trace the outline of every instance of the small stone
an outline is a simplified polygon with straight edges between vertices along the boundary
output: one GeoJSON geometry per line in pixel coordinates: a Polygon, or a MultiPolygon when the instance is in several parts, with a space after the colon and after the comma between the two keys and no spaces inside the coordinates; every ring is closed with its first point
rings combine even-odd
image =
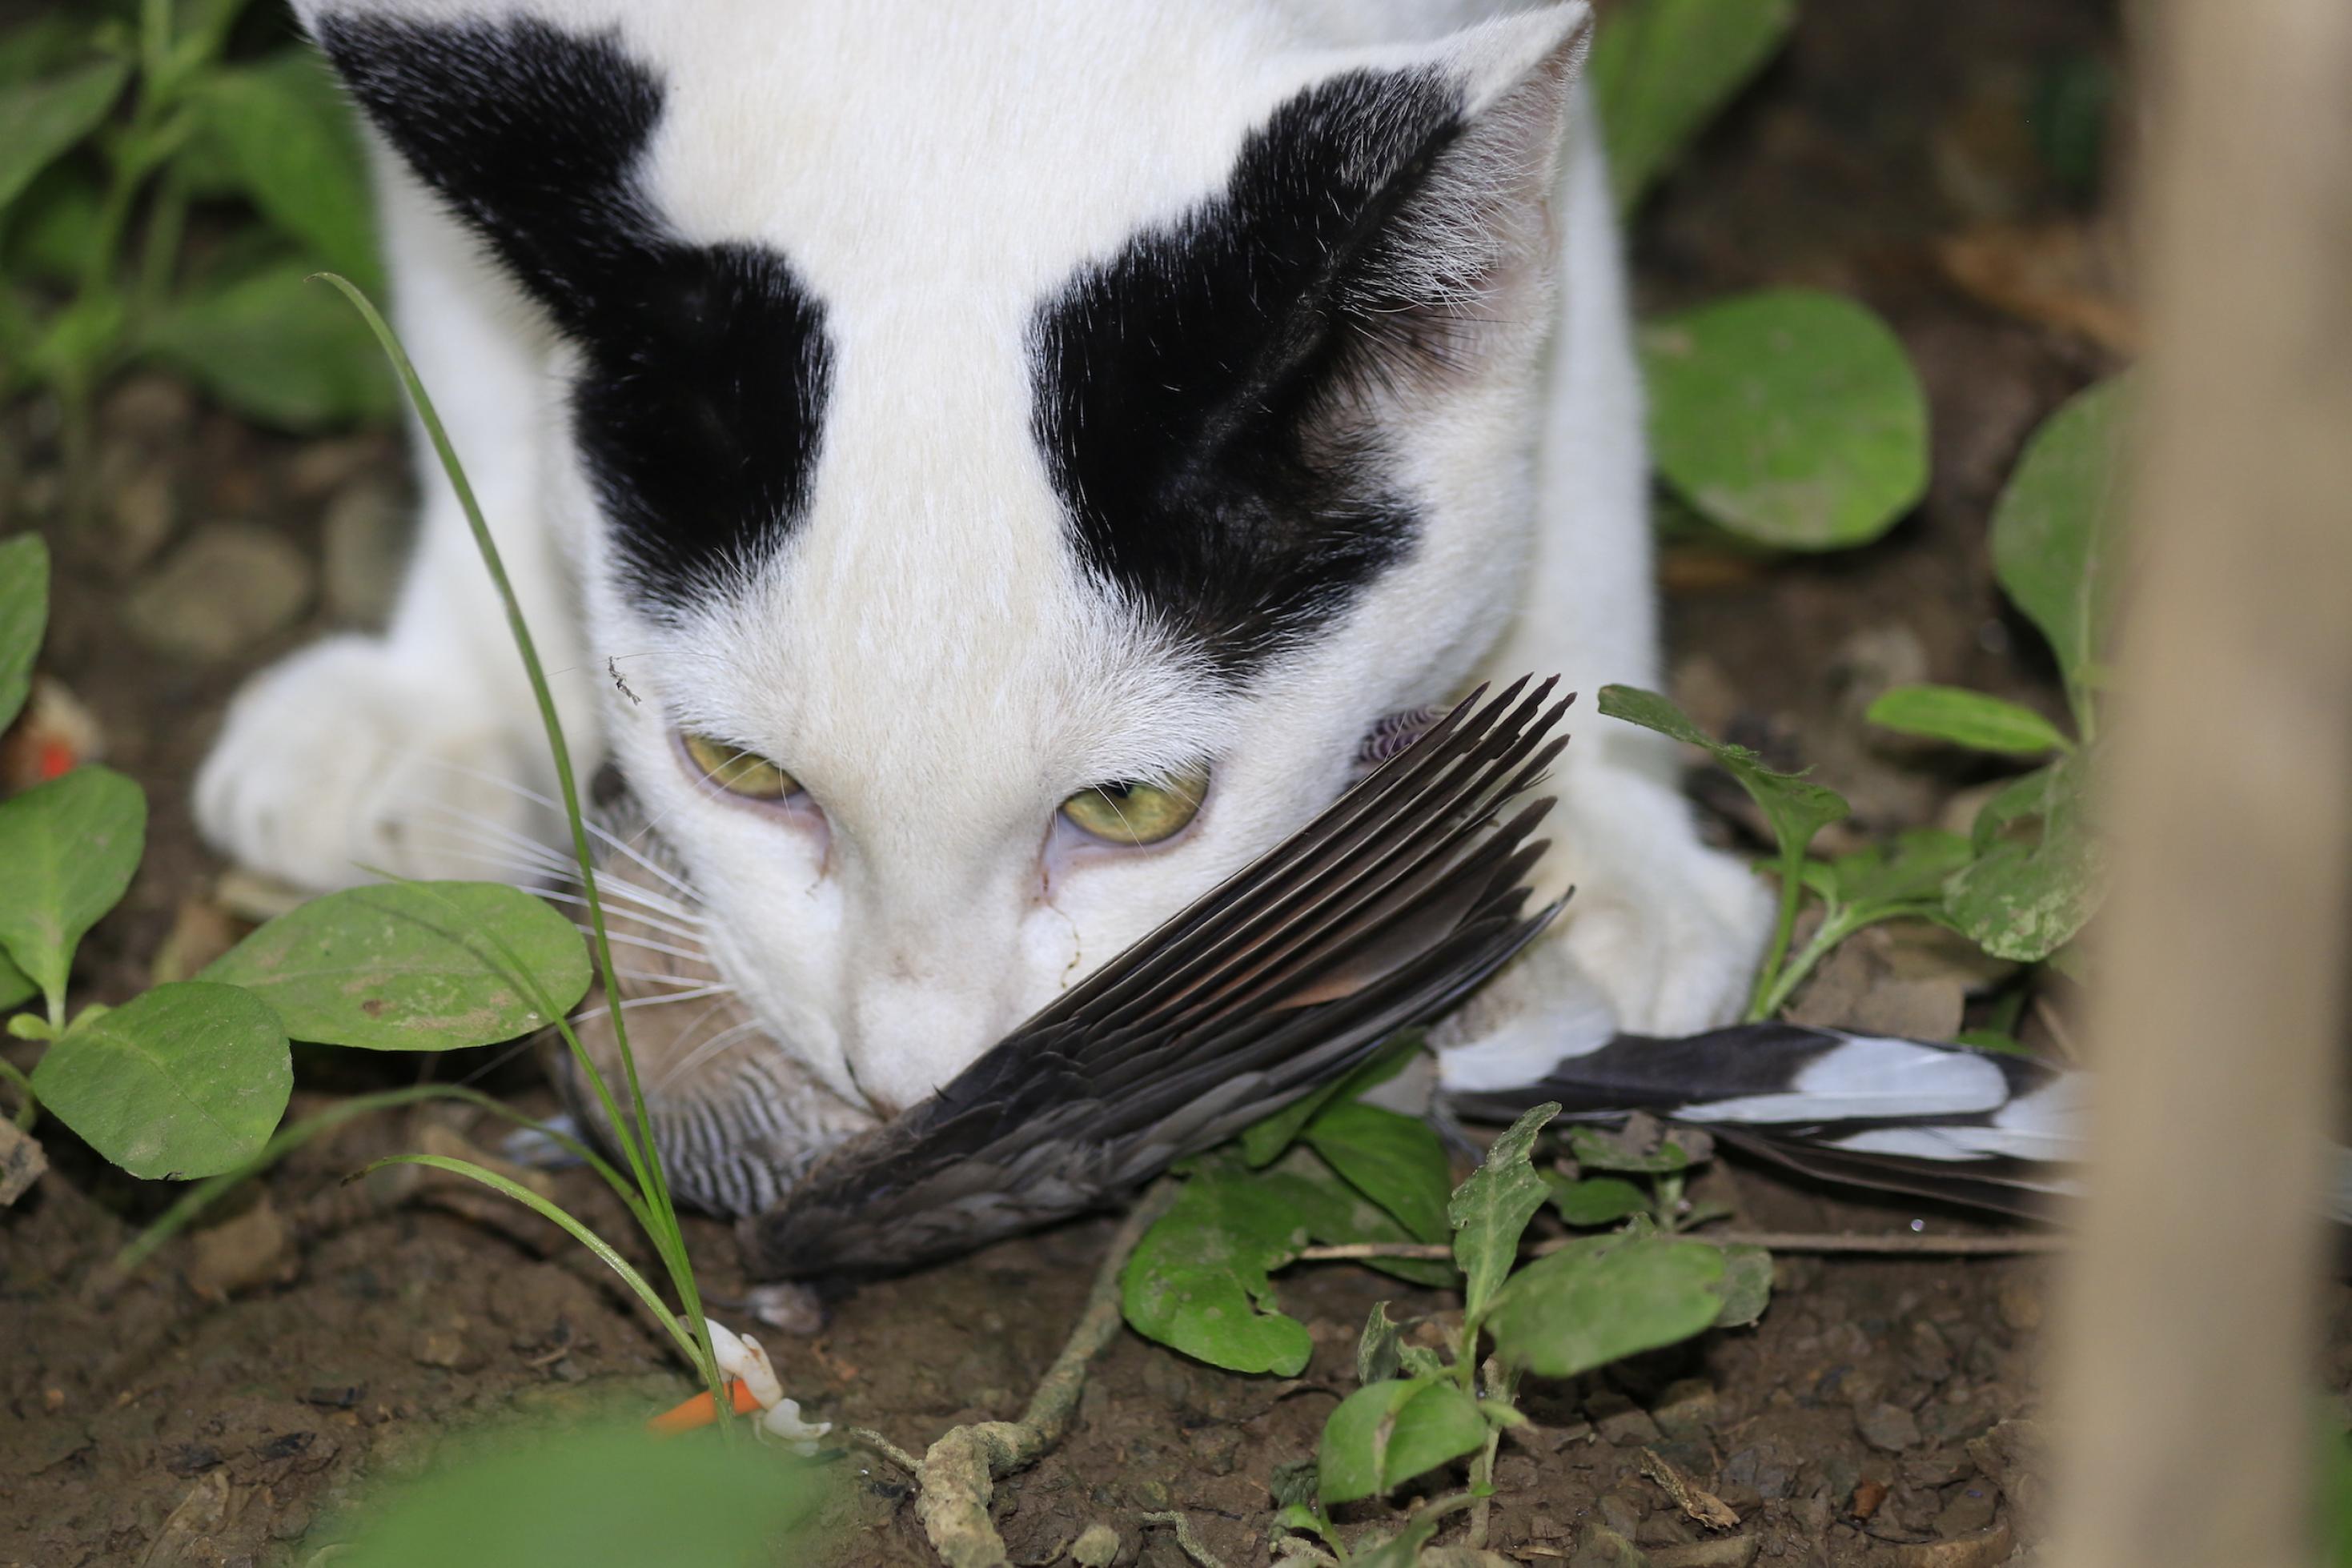
{"type": "Polygon", "coordinates": [[[45,1151],[37,1140],[18,1129],[12,1121],[0,1116],[0,1208],[12,1205],[42,1176],[47,1168],[45,1151]]]}
{"type": "Polygon", "coordinates": [[[1663,1432],[1673,1438],[1698,1437],[1716,1421],[1718,1408],[1717,1390],[1704,1379],[1683,1379],[1668,1385],[1651,1408],[1651,1415],[1663,1432]]]}
{"type": "Polygon", "coordinates": [[[310,567],[299,550],[277,533],[250,524],[225,522],[207,525],[127,593],[121,612],[129,634],[150,651],[169,657],[216,662],[232,658],[291,625],[306,608],[312,592],[310,567]]]}
{"type": "Polygon", "coordinates": [[[1620,1447],[1647,1446],[1662,1440],[1663,1434],[1656,1421],[1647,1413],[1638,1408],[1628,1408],[1609,1415],[1596,1423],[1596,1429],[1604,1440],[1620,1447]]]}
{"type": "Polygon", "coordinates": [[[283,1542],[298,1541],[310,1531],[312,1518],[310,1509],[303,1503],[294,1502],[283,1509],[270,1525],[271,1538],[283,1542]]]}
{"type": "Polygon", "coordinates": [[[2002,1322],[2015,1333],[2029,1333],[2039,1330],[2043,1319],[2043,1301],[2040,1291],[2027,1281],[2013,1280],[2003,1283],[1997,1294],[1997,1312],[2002,1322]]]}
{"type": "Polygon", "coordinates": [[[1992,1524],[1997,1511],[1996,1490],[1988,1483],[1979,1483],[1957,1490],[1944,1504],[1931,1524],[1932,1533],[1942,1541],[1982,1531],[1992,1524]]]}
{"type": "Polygon", "coordinates": [[[299,1270],[293,1229],[263,1192],[242,1214],[198,1231],[193,1240],[194,1255],[186,1274],[190,1284],[201,1297],[217,1301],[252,1288],[289,1281],[299,1270]]]}
{"type": "Polygon", "coordinates": [[[1082,1568],[1109,1568],[1118,1555],[1122,1542],[1118,1531],[1108,1523],[1098,1521],[1087,1525],[1068,1548],[1069,1558],[1082,1568]]]}
{"type": "Polygon", "coordinates": [[[1873,1447],[1887,1452],[1897,1452],[1917,1446],[1922,1440],[1918,1424],[1912,1412],[1889,1403],[1880,1402],[1857,1414],[1856,1426],[1864,1439],[1873,1447]]]}
{"type": "Polygon", "coordinates": [[[152,444],[186,433],[195,413],[194,398],[183,382],[169,376],[147,373],[127,377],[108,394],[100,410],[100,424],[117,434],[152,444]]]}
{"type": "Polygon", "coordinates": [[[1132,1484],[1129,1490],[1131,1501],[1138,1506],[1156,1510],[1166,1509],[1171,1503],[1171,1494],[1167,1485],[1161,1480],[1147,1478],[1132,1484]]]}
{"type": "Polygon", "coordinates": [[[1894,1568],[1994,1568],[2010,1561],[2015,1545],[2012,1531],[2005,1521],[1973,1535],[1955,1539],[1886,1547],[1885,1561],[1894,1568]]]}
{"type": "Polygon", "coordinates": [[[102,475],[104,517],[107,526],[108,568],[126,576],[145,566],[171,538],[178,518],[178,507],[171,474],[161,464],[141,463],[117,475],[102,475]]]}
{"type": "Polygon", "coordinates": [[[1569,1560],[1569,1568],[1648,1568],[1648,1559],[1632,1542],[1625,1532],[1601,1525],[1588,1525],[1573,1555],[1569,1560]]]}
{"type": "Polygon", "coordinates": [[[409,549],[404,501],[389,486],[362,477],[338,490],[326,507],[322,523],[323,583],[327,604],[337,619],[373,629],[384,625],[397,593],[409,549]]]}
{"type": "Polygon", "coordinates": [[[1657,1548],[1649,1553],[1652,1568],[1746,1568],[1757,1557],[1762,1538],[1752,1533],[1657,1548]]]}
{"type": "Polygon", "coordinates": [[[1597,1510],[1605,1524],[1617,1533],[1630,1539],[1637,1532],[1646,1510],[1621,1492],[1605,1493],[1598,1501],[1597,1510]]]}
{"type": "Polygon", "coordinates": [[[465,1334],[457,1329],[420,1331],[412,1341],[411,1358],[421,1364],[454,1370],[465,1370],[481,1364],[473,1353],[465,1334]]]}
{"type": "Polygon", "coordinates": [[[62,1412],[66,1404],[66,1393],[61,1387],[50,1386],[43,1390],[42,1404],[45,1414],[55,1415],[62,1412]]]}
{"type": "Polygon", "coordinates": [[[1494,1481],[1498,1490],[1509,1492],[1524,1491],[1537,1485],[1538,1471],[1534,1461],[1523,1455],[1499,1457],[1495,1466],[1494,1481]]]}
{"type": "Polygon", "coordinates": [[[174,1448],[163,1458],[163,1468],[172,1474],[185,1477],[198,1475],[216,1468],[222,1463],[222,1456],[216,1448],[201,1444],[186,1444],[174,1448]]]}

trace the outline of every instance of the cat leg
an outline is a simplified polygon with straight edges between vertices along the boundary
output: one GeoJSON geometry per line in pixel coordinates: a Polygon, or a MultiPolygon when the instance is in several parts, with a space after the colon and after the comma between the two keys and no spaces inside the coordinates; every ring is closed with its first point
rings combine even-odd
{"type": "MultiPolygon", "coordinates": [[[[500,605],[457,498],[421,430],[411,424],[423,512],[401,592],[385,634],[330,636],[254,676],[237,695],[195,784],[194,812],[205,838],[243,864],[308,888],[329,888],[368,880],[367,867],[409,875],[515,876],[500,835],[515,831],[556,842],[549,815],[509,786],[551,794],[552,775],[537,711],[500,605]]],[[[551,413],[547,344],[536,314],[406,172],[378,158],[386,248],[400,333],[465,465],[549,671],[574,669],[583,662],[562,554],[541,514],[540,468],[551,413]]],[[[554,678],[571,745],[583,759],[594,750],[593,683],[577,673],[554,678]]]]}
{"type": "Polygon", "coordinates": [[[1727,1021],[1738,1013],[1770,920],[1769,894],[1746,863],[1701,845],[1678,783],[1671,742],[1596,713],[1599,686],[1612,682],[1656,688],[1661,683],[1639,385],[1617,233],[1588,93],[1580,91],[1559,199],[1561,289],[1558,333],[1551,347],[1537,465],[1537,527],[1523,600],[1486,669],[1496,677],[1559,673],[1580,698],[1567,723],[1574,737],[1553,783],[1561,803],[1545,831],[1555,845],[1538,873],[1539,893],[1553,897],[1572,884],[1577,892],[1559,928],[1538,945],[1562,946],[1566,962],[1530,955],[1504,974],[1486,1014],[1510,1009],[1514,991],[1540,1016],[1580,1009],[1579,977],[1599,990],[1626,1030],[1677,1035],[1727,1021]]]}

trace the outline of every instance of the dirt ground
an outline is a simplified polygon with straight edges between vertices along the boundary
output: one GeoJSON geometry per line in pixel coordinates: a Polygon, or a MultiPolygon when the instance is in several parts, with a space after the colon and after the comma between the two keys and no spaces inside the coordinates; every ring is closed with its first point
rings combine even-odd
{"type": "MultiPolygon", "coordinates": [[[[1920,510],[1877,547],[1820,560],[1762,561],[1715,544],[1677,543],[1667,556],[1676,693],[1701,723],[1820,771],[1857,803],[1853,836],[1965,815],[1977,778],[1945,756],[1867,737],[1858,715],[1874,692],[1899,680],[1958,681],[2052,707],[2041,652],[1993,590],[1984,542],[1988,510],[2025,434],[2067,393],[2119,365],[2129,321],[2083,254],[2103,231],[2036,154],[2030,129],[2053,83],[2117,49],[2107,5],[2033,0],[1938,7],[1807,0],[1795,47],[1663,192],[1639,229],[1636,254],[1645,309],[1775,281],[1853,291],[1892,320],[1927,382],[1936,432],[1935,486],[1920,510]]],[[[289,1161],[221,1223],[123,1281],[100,1266],[170,1195],[112,1172],[47,1124],[53,1174],[0,1221],[0,1565],[302,1563],[362,1482],[414,1472],[446,1434],[492,1416],[664,1405],[687,1391],[655,1335],[590,1263],[534,1223],[440,1189],[400,1200],[338,1179],[376,1155],[478,1131],[444,1113],[359,1123],[289,1161]]],[[[1528,1396],[1538,1427],[1504,1448],[1490,1546],[1508,1560],[1600,1563],[1580,1542],[1597,1521],[1638,1542],[1654,1564],[1994,1564],[2031,1552],[2037,1515],[2034,1354],[2048,1264],[2033,1259],[1826,1259],[1787,1254],[1764,1322],[1528,1396]],[[1741,1515],[1736,1532],[1701,1531],[1641,1470],[1645,1448],[1687,1472],[1741,1515]]],[[[58,551],[57,609],[45,668],[96,715],[109,759],[148,789],[151,851],[131,895],[83,948],[85,997],[114,1001],[222,938],[220,866],[189,830],[187,784],[237,679],[323,628],[381,615],[404,500],[397,444],[385,435],[303,443],[253,431],[164,381],[134,379],[107,403],[100,520],[78,531],[62,522],[49,411],[0,410],[0,531],[39,527],[58,551]]],[[[999,1521],[1016,1563],[1052,1563],[1090,1523],[1118,1531],[1122,1562],[1181,1563],[1173,1537],[1139,1516],[1176,1509],[1228,1565],[1267,1560],[1270,1471],[1304,1457],[1351,1375],[1355,1334],[1373,1302],[1423,1319],[1458,1304],[1345,1265],[1293,1270],[1282,1300],[1314,1333],[1315,1363],[1296,1381],[1232,1377],[1126,1335],[1102,1359],[1063,1449],[999,1490],[999,1521]]],[[[856,1295],[817,1337],[782,1347],[785,1382],[815,1416],[919,1448],[957,1420],[1013,1416],[1076,1314],[1109,1224],[1076,1224],[856,1295]]],[[[1929,942],[1864,943],[1801,1002],[1818,1016],[1952,1029],[1964,988],[1985,978],[1929,942]]],[[[1932,1207],[1853,1203],[1745,1167],[1708,1177],[1749,1227],[1807,1231],[1967,1228],[1932,1207]]],[[[903,1475],[845,1448],[828,1551],[844,1563],[929,1563],[903,1475]]],[[[297,1109],[415,1078],[416,1061],[322,1051],[299,1056],[297,1109]]],[[[544,1106],[527,1065],[479,1054],[430,1064],[544,1106]]],[[[724,1228],[700,1223],[693,1237],[718,1296],[740,1289],[724,1228]]],[[[560,1176],[561,1199],[614,1237],[622,1218],[591,1177],[560,1176]]],[[[2063,1049],[2063,996],[2027,1014],[2030,1038],[2063,1049]]],[[[1701,781],[1727,835],[1743,831],[1738,802],[1701,781]]]]}

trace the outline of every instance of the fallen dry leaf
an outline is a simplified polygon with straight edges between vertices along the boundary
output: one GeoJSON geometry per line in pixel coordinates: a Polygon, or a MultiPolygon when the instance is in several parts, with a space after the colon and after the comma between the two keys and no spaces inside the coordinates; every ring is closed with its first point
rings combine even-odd
{"type": "Polygon", "coordinates": [[[1650,1448],[1641,1449],[1640,1469],[1664,1490],[1672,1500],[1690,1518],[1709,1529],[1725,1530],[1736,1528],[1740,1517],[1719,1498],[1697,1486],[1690,1478],[1650,1448]]]}

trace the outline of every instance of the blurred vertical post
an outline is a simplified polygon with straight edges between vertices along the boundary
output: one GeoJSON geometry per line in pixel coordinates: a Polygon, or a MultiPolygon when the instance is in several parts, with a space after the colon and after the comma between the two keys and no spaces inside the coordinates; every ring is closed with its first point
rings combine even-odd
{"type": "Polygon", "coordinates": [[[2321,1193],[2334,1174],[2323,1145],[2338,1098],[2352,852],[2352,4],[2345,0],[2165,0],[2155,10],[2141,277],[2153,347],[2141,381],[2130,489],[2134,539],[2107,780],[2116,857],[2092,1010],[2095,1181],[2053,1349],[2060,1452],[2053,1562],[2066,1568],[2182,1568],[2310,1563],[2321,1193]]]}

